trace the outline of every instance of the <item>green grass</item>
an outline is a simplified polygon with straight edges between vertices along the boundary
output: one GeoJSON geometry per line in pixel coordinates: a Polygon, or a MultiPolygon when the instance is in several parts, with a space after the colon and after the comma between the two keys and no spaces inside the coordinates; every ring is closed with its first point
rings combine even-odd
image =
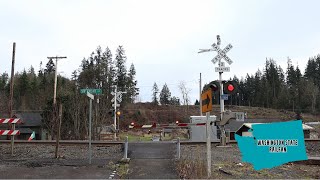
{"type": "Polygon", "coordinates": [[[125,140],[125,137],[128,136],[128,140],[129,142],[142,141],[151,141],[152,135],[144,135],[144,137],[142,136],[135,135],[126,133],[122,133],[119,135],[120,139],[121,140],[125,140]]]}
{"type": "MultiPolygon", "coordinates": [[[[151,141],[153,135],[154,136],[159,136],[159,134],[144,134],[144,136],[140,135],[136,135],[129,133],[125,132],[127,133],[121,133],[119,134],[120,140],[125,140],[125,137],[128,136],[128,140],[129,142],[146,141],[151,141]]],[[[168,141],[172,140],[172,137],[168,135],[164,136],[166,137],[162,137],[163,142],[164,141],[168,141]]],[[[183,139],[182,137],[181,139],[183,139]]]]}

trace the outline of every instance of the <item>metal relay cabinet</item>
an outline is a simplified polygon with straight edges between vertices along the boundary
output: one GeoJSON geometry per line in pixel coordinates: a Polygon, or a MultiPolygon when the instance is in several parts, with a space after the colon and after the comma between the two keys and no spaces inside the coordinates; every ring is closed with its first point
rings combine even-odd
{"type": "MultiPolygon", "coordinates": [[[[200,126],[190,126],[190,141],[201,142],[206,142],[206,126],[204,125],[200,126]]],[[[217,127],[212,123],[210,130],[211,130],[210,136],[211,142],[218,141],[219,141],[217,134],[217,127]]],[[[206,123],[206,116],[190,116],[190,123],[206,123]]],[[[217,117],[215,115],[211,115],[213,116],[210,116],[209,121],[211,122],[215,122],[217,117]]]]}

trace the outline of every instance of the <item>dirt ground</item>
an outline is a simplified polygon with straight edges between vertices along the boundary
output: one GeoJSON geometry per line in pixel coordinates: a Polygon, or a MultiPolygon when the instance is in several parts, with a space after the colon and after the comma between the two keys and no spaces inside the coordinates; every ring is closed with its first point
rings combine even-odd
{"type": "MultiPolygon", "coordinates": [[[[121,165],[117,166],[118,162],[123,156],[121,145],[99,146],[93,145],[92,164],[89,166],[88,157],[88,146],[84,145],[74,146],[68,145],[60,147],[59,159],[53,158],[55,146],[49,145],[15,144],[14,156],[11,156],[10,149],[10,144],[0,144],[0,179],[108,179],[115,169],[117,174],[114,178],[123,178],[125,172],[121,172],[121,165]]],[[[231,148],[220,148],[212,146],[212,178],[217,179],[289,179],[305,179],[309,178],[316,179],[320,179],[320,166],[314,165],[307,165],[295,163],[288,163],[275,168],[255,171],[250,163],[241,163],[241,155],[236,144],[233,144],[231,148]]],[[[206,151],[205,144],[200,145],[181,145],[181,160],[176,162],[175,167],[181,178],[194,178],[192,179],[206,178],[206,151]]],[[[320,142],[307,142],[306,145],[307,152],[309,156],[320,156],[320,142]]],[[[140,157],[151,158],[153,157],[147,153],[140,157]]],[[[130,162],[128,169],[132,169],[135,164],[130,162]]],[[[151,150],[145,152],[151,153],[151,150]]],[[[171,152],[175,154],[174,149],[171,152]]]]}
{"type": "MultiPolygon", "coordinates": [[[[16,144],[15,147],[14,156],[11,156],[9,144],[0,144],[0,178],[3,179],[108,179],[115,169],[117,171],[117,161],[123,156],[120,145],[104,146],[93,146],[92,163],[89,165],[88,150],[87,145],[73,146],[69,145],[60,147],[60,159],[54,159],[54,150],[55,146],[51,145],[36,145],[16,144]]],[[[115,178],[119,178],[119,176],[115,176],[115,178]]]]}
{"type": "MultiPolygon", "coordinates": [[[[288,163],[281,166],[270,169],[265,169],[258,171],[254,170],[252,165],[248,163],[241,163],[241,154],[236,144],[233,144],[232,147],[226,148],[212,147],[212,174],[211,178],[216,179],[287,179],[320,179],[320,165],[306,165],[298,163],[288,163]]],[[[181,160],[177,164],[177,169],[179,173],[182,178],[206,178],[206,145],[181,145],[181,160]]],[[[306,142],[306,148],[308,156],[313,156],[320,157],[320,142],[306,142]]]]}

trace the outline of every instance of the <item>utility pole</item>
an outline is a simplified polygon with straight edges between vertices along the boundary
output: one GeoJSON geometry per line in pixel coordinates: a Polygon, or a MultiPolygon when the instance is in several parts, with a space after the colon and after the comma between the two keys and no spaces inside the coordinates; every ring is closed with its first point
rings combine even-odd
{"type": "Polygon", "coordinates": [[[58,149],[60,137],[60,131],[59,131],[61,124],[60,120],[58,120],[56,119],[57,115],[56,99],[56,95],[57,79],[57,73],[58,59],[63,59],[68,57],[54,56],[56,57],[46,57],[49,59],[56,59],[55,68],[55,73],[54,90],[53,107],[53,120],[57,121],[56,122],[57,133],[56,136],[56,145],[55,158],[58,158],[58,149]]]}
{"type": "MultiPolygon", "coordinates": [[[[15,52],[16,44],[14,41],[13,45],[12,60],[11,76],[10,85],[10,90],[9,107],[9,117],[12,118],[13,114],[12,110],[13,102],[13,96],[14,80],[14,72],[15,56],[15,52]]],[[[14,136],[11,136],[11,155],[13,155],[14,140],[14,136]]],[[[12,124],[12,129],[15,130],[15,124],[12,124]]]]}
{"type": "Polygon", "coordinates": [[[200,116],[204,115],[202,113],[202,103],[201,96],[202,92],[201,91],[202,87],[201,83],[202,85],[201,72],[200,74],[199,87],[199,95],[200,109],[200,116]]]}
{"type": "Polygon", "coordinates": [[[55,68],[55,74],[54,89],[54,94],[53,105],[57,104],[56,103],[56,94],[57,80],[57,73],[58,59],[63,59],[68,57],[54,56],[56,57],[46,57],[49,59],[56,59],[55,68]]]}
{"type": "Polygon", "coordinates": [[[60,102],[59,107],[59,115],[58,119],[59,123],[57,132],[58,136],[55,138],[57,138],[56,145],[55,153],[55,157],[58,158],[59,147],[60,133],[61,129],[62,115],[62,105],[60,102]]]}

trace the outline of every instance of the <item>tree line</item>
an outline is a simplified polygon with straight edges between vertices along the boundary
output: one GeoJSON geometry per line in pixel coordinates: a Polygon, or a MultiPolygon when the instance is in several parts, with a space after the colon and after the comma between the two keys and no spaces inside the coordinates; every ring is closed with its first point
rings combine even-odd
{"type": "MultiPolygon", "coordinates": [[[[288,65],[285,71],[279,66],[277,65],[275,60],[271,59],[266,59],[265,65],[262,71],[258,69],[254,75],[248,75],[244,78],[240,79],[235,76],[229,80],[232,80],[238,83],[238,92],[230,96],[226,104],[233,105],[250,106],[289,110],[297,113],[306,112],[315,113],[319,111],[320,107],[320,96],[319,92],[320,86],[320,55],[318,55],[309,59],[303,75],[299,67],[300,66],[294,66],[289,58],[288,61],[288,65]]],[[[215,103],[219,103],[219,95],[215,94],[213,98],[215,103]]],[[[208,83],[204,88],[208,88],[208,83]]]]}
{"type": "MultiPolygon", "coordinates": [[[[139,93],[139,88],[137,88],[136,71],[133,64],[127,69],[126,64],[127,58],[123,46],[118,46],[114,55],[108,47],[104,50],[99,46],[89,56],[81,61],[80,69],[73,71],[71,79],[58,75],[57,94],[57,103],[63,105],[63,117],[61,133],[62,139],[85,139],[88,131],[88,112],[89,106],[88,99],[85,94],[80,94],[80,89],[102,89],[102,94],[95,97],[99,97],[99,103],[93,103],[93,134],[96,136],[101,125],[113,124],[113,118],[109,113],[112,108],[111,100],[113,97],[111,94],[117,85],[118,91],[126,91],[127,93],[123,95],[120,110],[128,104],[134,103],[136,98],[139,93]]],[[[315,113],[319,112],[320,106],[320,55],[309,59],[303,75],[298,66],[294,67],[289,59],[287,68],[284,70],[272,59],[266,59],[265,66],[262,71],[258,69],[256,73],[252,75],[247,74],[245,78],[240,79],[235,76],[231,80],[236,81],[238,85],[238,92],[230,96],[226,104],[232,105],[251,106],[291,110],[297,112],[308,112],[315,113]]],[[[16,112],[21,111],[27,112],[37,110],[42,112],[44,126],[54,134],[56,129],[56,124],[53,120],[53,91],[55,67],[54,63],[50,58],[44,66],[41,61],[39,70],[37,73],[32,66],[27,70],[16,73],[14,77],[14,91],[13,108],[16,112]]],[[[151,102],[156,105],[186,105],[186,107],[191,104],[189,95],[190,91],[186,86],[185,82],[181,81],[178,87],[182,96],[181,101],[177,96],[172,96],[167,84],[164,84],[160,91],[155,81],[152,89],[151,102]]],[[[0,73],[0,97],[3,102],[8,102],[10,86],[8,73],[0,73]]],[[[8,111],[7,103],[0,103],[0,112],[5,113],[8,111]]],[[[213,95],[213,103],[219,104],[219,94],[213,95]]],[[[196,106],[200,102],[196,100],[196,106]]]]}
{"type": "MultiPolygon", "coordinates": [[[[134,103],[136,97],[139,93],[139,88],[137,88],[136,71],[133,63],[127,70],[126,63],[127,59],[124,48],[120,45],[116,50],[114,59],[111,51],[108,47],[103,50],[99,45],[96,50],[92,52],[88,58],[83,58],[79,69],[72,72],[71,79],[58,75],[57,86],[57,104],[63,104],[63,119],[61,128],[61,135],[63,139],[84,139],[88,131],[88,117],[89,101],[85,94],[80,94],[80,89],[102,89],[102,94],[95,97],[99,99],[99,103],[95,100],[93,104],[93,134],[97,135],[99,126],[113,123],[112,117],[109,113],[112,107],[111,100],[114,97],[110,94],[115,90],[116,85],[118,91],[126,91],[127,93],[123,95],[120,109],[130,103],[134,103]]],[[[55,68],[54,62],[50,58],[44,67],[41,61],[39,70],[37,74],[32,66],[27,70],[15,74],[14,79],[14,90],[13,109],[17,112],[19,111],[26,112],[38,110],[42,112],[44,126],[49,130],[51,135],[55,135],[56,123],[53,119],[53,92],[55,68]]],[[[4,102],[8,102],[10,87],[9,77],[7,73],[2,73],[0,76],[0,97],[4,102]]],[[[0,106],[0,112],[5,113],[8,111],[7,105],[3,102],[0,106]]]]}

